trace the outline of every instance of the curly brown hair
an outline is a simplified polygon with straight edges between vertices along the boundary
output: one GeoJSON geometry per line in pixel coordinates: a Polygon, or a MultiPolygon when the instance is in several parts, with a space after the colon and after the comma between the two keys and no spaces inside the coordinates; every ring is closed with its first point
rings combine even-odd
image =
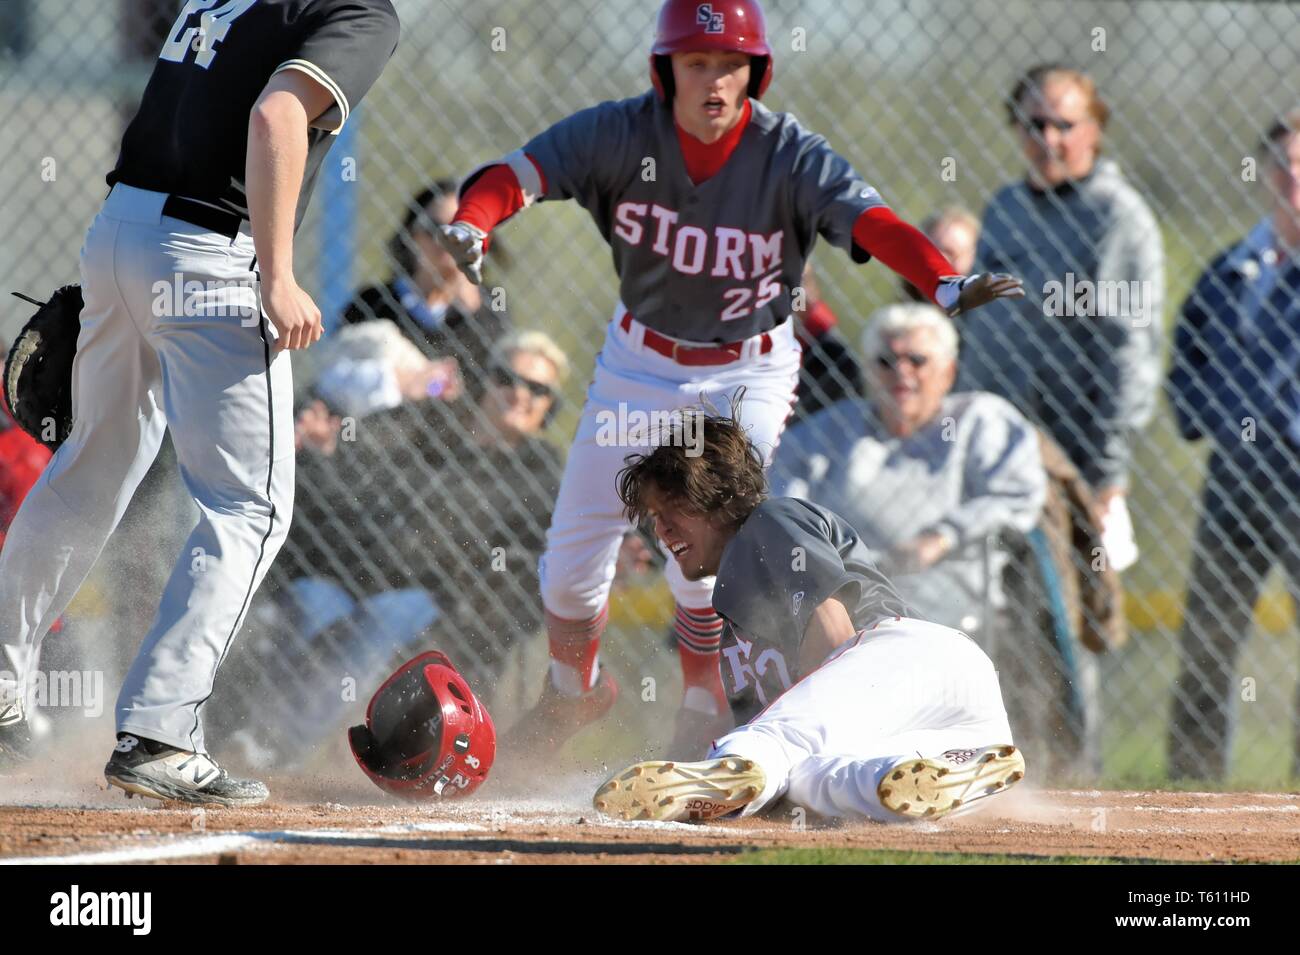
{"type": "Polygon", "coordinates": [[[648,453],[629,455],[617,477],[618,492],[628,518],[639,525],[648,518],[647,492],[652,489],[681,504],[690,513],[712,515],[721,526],[736,529],[767,496],[767,485],[762,457],[734,416],[712,415],[696,410],[686,410],[675,417],[657,447],[648,453]],[[688,427],[695,429],[696,440],[689,440],[688,427]]]}

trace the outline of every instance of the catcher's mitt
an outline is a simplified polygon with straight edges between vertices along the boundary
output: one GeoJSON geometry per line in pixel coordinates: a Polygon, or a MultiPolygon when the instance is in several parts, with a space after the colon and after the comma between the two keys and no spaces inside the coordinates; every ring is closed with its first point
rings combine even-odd
{"type": "Polygon", "coordinates": [[[57,449],[69,435],[72,425],[71,385],[73,360],[76,353],[83,299],[80,285],[73,284],[59,288],[44,304],[18,292],[13,295],[40,307],[13,343],[4,367],[4,395],[11,414],[23,430],[52,450],[57,449]]]}

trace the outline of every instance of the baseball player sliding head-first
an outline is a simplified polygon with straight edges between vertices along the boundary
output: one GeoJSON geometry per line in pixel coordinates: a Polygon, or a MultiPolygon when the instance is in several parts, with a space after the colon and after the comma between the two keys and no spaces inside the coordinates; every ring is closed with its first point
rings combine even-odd
{"type": "Polygon", "coordinates": [[[618,477],[619,494],[630,517],[650,522],[687,577],[716,576],[715,606],[732,632],[725,654],[734,689],[752,685],[766,708],[745,725],[720,735],[703,762],[642,762],[614,775],[594,794],[595,809],[628,819],[705,820],[739,811],[748,816],[785,798],[824,817],[868,817],[881,821],[931,819],[964,810],[1024,779],[1026,762],[1013,744],[994,664],[968,635],[915,617],[887,578],[876,568],[858,533],[838,515],[807,500],[768,497],[762,458],[734,417],[698,415],[702,454],[692,456],[686,442],[666,441],[646,454],[632,455],[618,477]]]}
{"type": "MultiPolygon", "coordinates": [[[[613,479],[628,452],[654,439],[632,427],[645,416],[706,398],[723,408],[742,384],[749,394],[738,414],[766,457],[774,449],[794,398],[800,357],[791,318],[793,294],[818,235],[865,264],[874,255],[954,315],[998,297],[1024,294],[1017,279],[1000,275],[960,276],[920,231],[901,221],[846,160],[789,115],[762,106],[774,66],[757,0],[668,1],[661,9],[649,68],[653,89],[638,97],[588,108],[554,125],[515,152],[467,176],[455,218],[439,237],[470,278],[480,282],[488,237],[497,225],[536,202],[571,198],[586,207],[611,248],[622,299],[610,325],[567,465],[540,569],[551,654],[550,674],[541,701],[525,719],[515,745],[548,749],[609,710],[617,693],[613,682],[596,661],[620,541],[627,528],[613,479]]],[[[667,572],[677,605],[676,627],[686,689],[677,745],[694,745],[728,727],[730,715],[719,675],[720,618],[712,610],[712,580],[688,581],[672,561],[667,572]]]]}
{"type": "Polygon", "coordinates": [[[295,483],[290,350],[306,347],[320,336],[320,312],[296,281],[292,242],[326,152],[396,48],[400,24],[388,0],[188,0],[170,30],[108,182],[112,189],[87,234],[80,261],[84,304],[73,379],[73,428],[15,518],[0,558],[0,639],[12,679],[0,687],[0,731],[11,750],[24,730],[26,688],[36,670],[40,640],[79,589],[170,429],[184,481],[200,515],[166,586],[160,608],[123,683],[116,709],[117,743],[105,771],[109,782],[132,793],[199,803],[251,804],[268,797],[262,782],[233,779],[207,755],[199,715],[256,590],[287,534],[295,483]]]}

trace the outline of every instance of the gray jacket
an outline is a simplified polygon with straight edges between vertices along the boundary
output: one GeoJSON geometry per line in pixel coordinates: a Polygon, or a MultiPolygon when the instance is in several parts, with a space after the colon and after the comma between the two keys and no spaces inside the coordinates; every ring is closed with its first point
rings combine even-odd
{"type": "Polygon", "coordinates": [[[773,464],[773,494],[807,498],[842,516],[858,533],[874,559],[921,618],[963,629],[974,629],[979,624],[986,597],[996,607],[1002,600],[996,578],[999,567],[985,565],[985,538],[1007,526],[1026,532],[1037,524],[1046,495],[1046,479],[1035,429],[1006,401],[990,394],[948,394],[934,420],[906,439],[892,436],[867,404],[855,398],[838,402],[791,429],[783,438],[773,464]],[[944,533],[955,539],[955,550],[932,568],[917,574],[896,573],[889,565],[889,550],[930,530],[944,533]]]}
{"type": "Polygon", "coordinates": [[[1008,272],[1025,279],[1026,298],[990,304],[962,319],[962,389],[985,390],[1006,397],[1028,416],[1044,425],[1094,487],[1126,484],[1134,433],[1150,422],[1160,381],[1160,344],[1163,331],[1164,261],[1161,235],[1151,210],[1112,160],[1102,158],[1085,179],[1042,193],[1021,182],[1003,187],[985,210],[975,269],[1008,272]]]}

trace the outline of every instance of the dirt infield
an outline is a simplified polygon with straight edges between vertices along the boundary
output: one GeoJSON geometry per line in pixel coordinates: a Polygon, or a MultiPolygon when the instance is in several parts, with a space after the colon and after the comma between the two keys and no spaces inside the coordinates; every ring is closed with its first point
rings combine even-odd
{"type": "Polygon", "coordinates": [[[96,788],[31,787],[31,780],[0,779],[0,865],[33,862],[237,863],[242,864],[329,863],[712,863],[734,859],[753,849],[832,847],[1215,862],[1300,860],[1300,798],[1293,794],[1017,790],[991,800],[983,813],[944,822],[906,825],[820,824],[782,808],[765,817],[700,825],[613,822],[586,807],[595,777],[571,778],[556,794],[485,798],[419,807],[374,804],[374,792],[350,788],[326,802],[308,781],[277,785],[275,804],[246,810],[171,808],[96,788]]]}

